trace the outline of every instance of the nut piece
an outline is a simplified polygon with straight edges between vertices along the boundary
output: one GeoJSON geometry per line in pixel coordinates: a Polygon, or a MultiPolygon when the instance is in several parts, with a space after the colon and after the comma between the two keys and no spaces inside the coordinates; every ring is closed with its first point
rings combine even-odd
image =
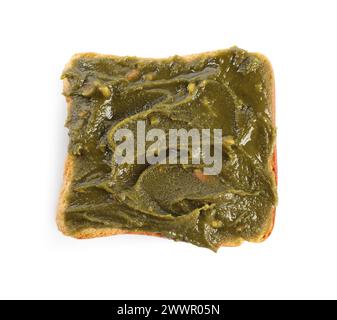
{"type": "Polygon", "coordinates": [[[134,70],[129,71],[126,76],[126,79],[129,81],[134,81],[138,79],[140,75],[140,71],[136,69],[132,69],[134,70]]]}

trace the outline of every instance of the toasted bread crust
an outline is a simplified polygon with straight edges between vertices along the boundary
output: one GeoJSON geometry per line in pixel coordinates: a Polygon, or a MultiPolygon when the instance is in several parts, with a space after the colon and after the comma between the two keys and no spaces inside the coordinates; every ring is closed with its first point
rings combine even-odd
{"type": "MultiPolygon", "coordinates": [[[[150,232],[139,232],[113,228],[87,228],[74,233],[70,233],[65,224],[65,211],[68,205],[67,195],[68,196],[73,174],[73,170],[74,160],[72,156],[68,154],[65,162],[64,171],[63,183],[60,194],[57,211],[56,220],[58,228],[64,235],[71,236],[78,239],[87,239],[99,237],[104,237],[122,234],[133,234],[163,237],[160,233],[150,232]]],[[[264,242],[270,235],[274,227],[276,212],[276,207],[274,206],[271,210],[270,221],[266,225],[266,229],[262,236],[251,241],[253,242],[264,242]]],[[[277,184],[278,179],[277,168],[277,157],[276,144],[275,142],[274,151],[270,160],[270,167],[275,177],[275,183],[277,184]]],[[[84,53],[82,54],[75,54],[67,65],[66,68],[71,65],[73,61],[80,57],[86,56],[89,57],[109,57],[114,58],[117,56],[92,53],[84,53]]],[[[221,247],[233,247],[240,246],[246,239],[240,238],[231,242],[227,240],[219,244],[218,248],[221,247]]],[[[276,121],[275,106],[275,83],[273,73],[272,74],[272,114],[273,124],[275,125],[276,121]]],[[[199,54],[188,55],[183,57],[186,61],[191,61],[198,58],[201,55],[211,55],[216,54],[217,51],[212,51],[199,54]]],[[[262,58],[269,66],[270,71],[272,72],[272,66],[267,58],[260,54],[255,54],[262,58]]],[[[66,97],[68,114],[71,108],[72,102],[71,97],[66,97]]],[[[64,92],[66,92],[69,84],[66,78],[63,81],[64,92]]],[[[151,58],[141,58],[147,60],[151,58]]]]}

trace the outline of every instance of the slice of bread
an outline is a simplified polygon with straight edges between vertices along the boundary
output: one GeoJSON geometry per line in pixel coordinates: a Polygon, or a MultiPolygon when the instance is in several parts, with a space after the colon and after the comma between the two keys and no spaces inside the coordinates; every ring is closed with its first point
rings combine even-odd
{"type": "MultiPolygon", "coordinates": [[[[56,221],[59,229],[62,233],[79,239],[86,239],[98,237],[103,237],[121,234],[134,234],[156,236],[162,237],[161,232],[148,232],[132,231],[115,228],[87,228],[74,232],[70,232],[66,226],[65,217],[65,212],[68,205],[68,195],[73,178],[74,156],[70,154],[68,154],[65,164],[63,183],[58,204],[56,221]]],[[[259,236],[249,241],[261,242],[267,239],[272,232],[274,225],[276,209],[276,205],[271,208],[269,220],[265,225],[265,229],[259,236]]],[[[267,59],[260,54],[255,54],[268,65],[272,76],[271,94],[272,98],[271,110],[272,114],[273,124],[275,127],[275,94],[274,79],[271,66],[267,59]]],[[[101,57],[114,59],[117,57],[115,56],[102,55],[94,53],[75,54],[68,64],[67,63],[66,69],[73,64],[74,61],[81,57],[101,57]]],[[[275,175],[275,184],[277,184],[277,167],[276,142],[274,146],[274,151],[268,162],[270,167],[270,171],[275,175]]],[[[225,246],[231,247],[234,246],[239,246],[245,239],[240,238],[235,240],[228,240],[220,243],[218,247],[225,246]]],[[[181,57],[187,61],[191,61],[205,55],[209,56],[214,55],[218,52],[216,51],[192,55],[181,57]]],[[[70,114],[72,110],[72,97],[66,97],[68,114],[70,114]]],[[[66,77],[63,81],[64,87],[64,92],[67,92],[69,87],[69,83],[66,77]]]]}

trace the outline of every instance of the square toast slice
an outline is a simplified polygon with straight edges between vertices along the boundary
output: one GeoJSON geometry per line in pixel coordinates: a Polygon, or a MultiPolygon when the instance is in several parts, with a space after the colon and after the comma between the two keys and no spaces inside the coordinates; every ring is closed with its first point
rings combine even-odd
{"type": "Polygon", "coordinates": [[[187,242],[216,251],[220,246],[238,246],[244,241],[259,242],[265,240],[272,232],[277,201],[277,177],[274,78],[271,65],[264,56],[234,47],[229,49],[187,56],[177,56],[161,59],[122,57],[92,53],[75,54],[66,66],[62,76],[68,109],[67,125],[70,139],[57,215],[57,227],[66,235],[81,239],[123,234],[141,234],[166,237],[175,240],[187,242]],[[186,164],[117,164],[114,159],[116,147],[113,135],[117,129],[128,129],[137,134],[136,121],[142,121],[149,128],[165,129],[174,128],[222,129],[223,147],[221,172],[216,175],[207,176],[202,173],[202,165],[186,164]]]}

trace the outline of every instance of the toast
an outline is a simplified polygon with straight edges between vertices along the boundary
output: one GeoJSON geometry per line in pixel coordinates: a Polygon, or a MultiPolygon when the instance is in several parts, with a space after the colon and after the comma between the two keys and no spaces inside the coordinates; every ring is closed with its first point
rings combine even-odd
{"type": "MultiPolygon", "coordinates": [[[[106,226],[88,226],[80,228],[76,230],[72,229],[67,226],[66,212],[70,205],[69,195],[71,194],[71,189],[74,179],[74,169],[77,157],[69,151],[65,164],[63,183],[62,189],[60,195],[57,212],[57,224],[59,229],[63,234],[80,239],[84,239],[122,234],[135,234],[168,237],[167,232],[142,230],[142,228],[129,228],[106,226]]],[[[255,242],[261,242],[268,238],[272,231],[274,224],[277,200],[275,194],[275,200],[271,207],[266,220],[263,225],[263,229],[259,231],[258,235],[249,238],[248,241],[255,242]]],[[[275,100],[274,79],[271,66],[266,58],[259,54],[252,54],[263,62],[269,71],[268,86],[269,90],[268,94],[270,99],[268,108],[270,109],[273,129],[275,127],[275,100]]],[[[91,53],[75,54],[64,70],[67,71],[70,69],[81,59],[105,59],[118,60],[120,57],[91,53]]],[[[276,145],[274,140],[272,143],[272,151],[268,156],[267,163],[268,169],[272,176],[271,181],[276,193],[277,175],[277,168],[276,145]]],[[[219,241],[209,249],[216,250],[220,247],[225,246],[237,246],[247,239],[243,237],[226,237],[223,241],[219,241]]],[[[63,79],[68,111],[68,115],[73,114],[74,103],[72,94],[68,94],[71,90],[71,84],[68,77],[64,77],[63,79]]],[[[219,51],[215,51],[206,53],[181,57],[178,58],[187,63],[195,62],[202,57],[210,57],[219,55],[219,51]]],[[[138,59],[145,63],[148,61],[165,61],[165,59],[131,58],[138,59]]],[[[174,240],[181,240],[186,241],[182,237],[174,240]]],[[[129,80],[132,80],[133,74],[129,80]]],[[[202,244],[194,243],[203,246],[202,244]]]]}

